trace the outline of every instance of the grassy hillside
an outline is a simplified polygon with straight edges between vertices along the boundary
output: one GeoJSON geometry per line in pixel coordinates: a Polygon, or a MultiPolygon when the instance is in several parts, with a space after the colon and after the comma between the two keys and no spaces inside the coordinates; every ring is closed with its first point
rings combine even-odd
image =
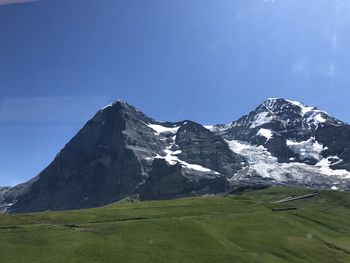
{"type": "Polygon", "coordinates": [[[278,262],[350,262],[350,194],[327,191],[312,199],[296,201],[292,203],[278,206],[296,206],[298,211],[271,212],[272,202],[293,194],[301,194],[309,192],[308,190],[280,187],[223,197],[206,197],[188,198],[166,201],[156,201],[131,203],[125,202],[94,209],[76,211],[56,212],[0,216],[0,262],[134,262],[138,263],[157,262],[203,262],[265,262],[269,263],[278,262]]]}

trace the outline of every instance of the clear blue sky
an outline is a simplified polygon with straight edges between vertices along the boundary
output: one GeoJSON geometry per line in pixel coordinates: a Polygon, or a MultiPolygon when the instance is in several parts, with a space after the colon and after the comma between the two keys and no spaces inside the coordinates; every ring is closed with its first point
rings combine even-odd
{"type": "Polygon", "coordinates": [[[301,101],[320,108],[345,121],[350,122],[348,106],[350,95],[350,7],[348,0],[309,0],[305,1],[285,0],[73,0],[53,0],[11,4],[12,0],[0,0],[0,185],[13,185],[31,178],[45,168],[63,146],[99,108],[116,99],[126,100],[157,120],[173,120],[191,119],[204,124],[227,123],[254,109],[260,102],[269,97],[283,97],[301,101]]]}

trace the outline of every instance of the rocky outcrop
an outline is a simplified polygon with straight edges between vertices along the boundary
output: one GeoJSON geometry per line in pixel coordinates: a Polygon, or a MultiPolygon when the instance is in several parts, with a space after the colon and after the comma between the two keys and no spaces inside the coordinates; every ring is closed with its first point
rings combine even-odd
{"type": "Polygon", "coordinates": [[[202,126],[203,125],[188,121],[177,131],[176,144],[180,147],[181,151],[179,158],[189,163],[198,164],[204,167],[206,167],[225,175],[230,178],[245,165],[245,161],[243,158],[231,151],[224,139],[220,136],[215,134],[202,126]]]}
{"type": "Polygon", "coordinates": [[[330,158],[331,166],[333,169],[345,169],[350,171],[350,125],[337,126],[335,127],[331,125],[326,125],[319,128],[316,133],[316,140],[324,145],[325,149],[322,153],[325,158],[330,158]]]}

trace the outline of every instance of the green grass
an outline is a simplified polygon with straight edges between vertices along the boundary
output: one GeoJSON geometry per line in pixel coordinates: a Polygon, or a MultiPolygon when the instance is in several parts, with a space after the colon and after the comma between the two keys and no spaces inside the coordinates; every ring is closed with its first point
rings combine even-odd
{"type": "Polygon", "coordinates": [[[274,187],[234,196],[185,198],[167,201],[157,201],[130,203],[125,202],[88,210],[12,215],[0,215],[0,262],[135,262],[139,263],[156,262],[198,262],[202,263],[237,262],[265,262],[269,263],[280,262],[350,262],[350,193],[325,191],[315,198],[297,201],[279,206],[296,206],[298,211],[272,212],[271,208],[277,206],[270,203],[292,194],[303,194],[311,191],[303,189],[274,187]]]}

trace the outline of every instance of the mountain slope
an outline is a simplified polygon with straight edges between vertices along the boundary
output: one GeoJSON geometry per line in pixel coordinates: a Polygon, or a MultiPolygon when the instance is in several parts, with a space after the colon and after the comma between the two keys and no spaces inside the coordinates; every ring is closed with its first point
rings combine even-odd
{"type": "Polygon", "coordinates": [[[286,184],[319,188],[350,189],[350,129],[348,125],[315,108],[296,102],[283,99],[268,99],[247,115],[227,125],[217,125],[206,127],[192,121],[173,122],[158,122],[127,103],[118,101],[100,110],[59,153],[50,165],[31,181],[13,188],[1,190],[0,203],[8,212],[27,212],[51,210],[63,210],[95,207],[111,203],[132,195],[139,195],[142,200],[163,199],[226,192],[241,185],[272,184],[286,184]]]}

